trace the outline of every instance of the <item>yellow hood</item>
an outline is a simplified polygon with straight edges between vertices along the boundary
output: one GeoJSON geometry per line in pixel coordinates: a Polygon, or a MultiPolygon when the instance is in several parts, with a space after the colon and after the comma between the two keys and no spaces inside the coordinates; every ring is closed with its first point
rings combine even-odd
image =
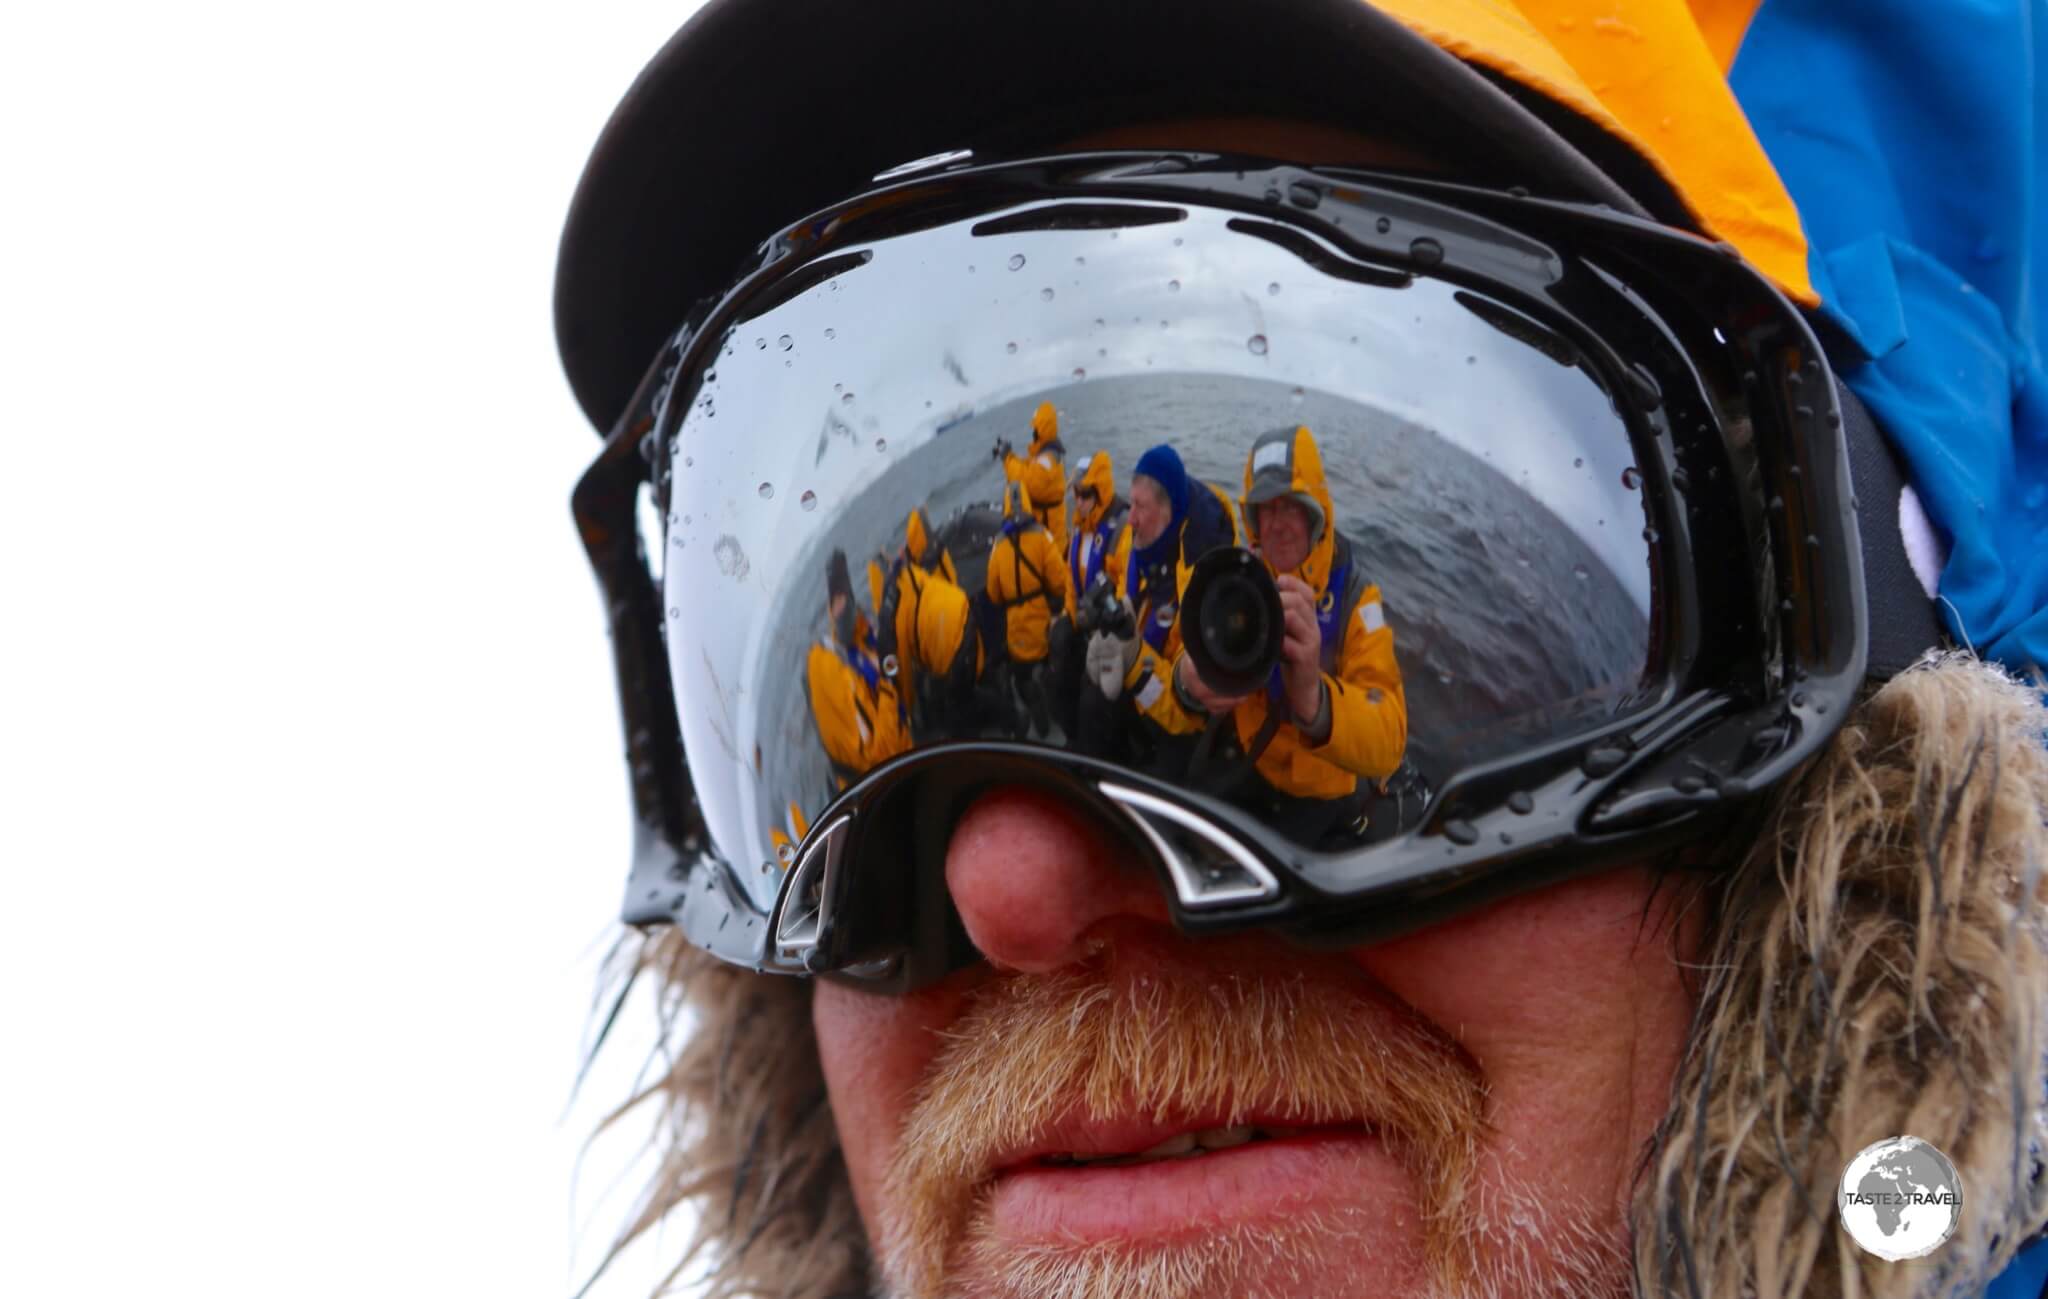
{"type": "Polygon", "coordinates": [[[909,558],[914,563],[924,566],[929,537],[928,527],[923,508],[914,508],[908,516],[905,529],[905,548],[909,558]]]}
{"type": "Polygon", "coordinates": [[[1035,409],[1031,421],[1033,436],[1030,452],[1034,456],[1049,443],[1058,437],[1058,418],[1056,409],[1051,402],[1043,402],[1035,409]]]}
{"type": "MultiPolygon", "coordinates": [[[[1284,474],[1287,494],[1300,499],[1317,513],[1318,521],[1308,557],[1295,572],[1320,595],[1327,586],[1335,548],[1337,523],[1319,450],[1308,427],[1302,424],[1289,432],[1264,435],[1255,442],[1246,460],[1240,512],[1251,540],[1258,542],[1254,489],[1284,474]]],[[[1260,500],[1273,499],[1273,492],[1260,492],[1260,500]]]]}
{"type": "Polygon", "coordinates": [[[1112,458],[1107,451],[1098,451],[1092,456],[1075,482],[1078,517],[1077,530],[1084,532],[1094,528],[1108,511],[1115,495],[1115,482],[1112,458]],[[1079,493],[1082,489],[1094,493],[1095,505],[1093,509],[1079,512],[1079,493]]]}

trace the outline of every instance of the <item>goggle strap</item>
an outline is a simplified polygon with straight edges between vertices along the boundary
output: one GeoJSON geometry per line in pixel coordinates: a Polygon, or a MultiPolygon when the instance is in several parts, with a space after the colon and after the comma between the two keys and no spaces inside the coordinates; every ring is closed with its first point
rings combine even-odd
{"type": "Polygon", "coordinates": [[[623,917],[631,924],[658,921],[671,917],[688,855],[701,851],[708,839],[687,775],[668,663],[660,596],[645,554],[638,521],[639,490],[653,478],[646,442],[656,424],[656,401],[666,371],[676,360],[673,343],[662,350],[571,496],[575,521],[606,604],[617,677],[635,817],[634,860],[623,917]]]}
{"type": "Polygon", "coordinates": [[[1914,664],[1929,650],[1949,644],[1935,601],[1926,594],[1908,559],[1900,528],[1901,497],[1907,483],[1902,465],[1861,401],[1837,380],[1860,541],[1869,615],[1869,649],[1866,676],[1875,681],[1887,680],[1914,664]]]}

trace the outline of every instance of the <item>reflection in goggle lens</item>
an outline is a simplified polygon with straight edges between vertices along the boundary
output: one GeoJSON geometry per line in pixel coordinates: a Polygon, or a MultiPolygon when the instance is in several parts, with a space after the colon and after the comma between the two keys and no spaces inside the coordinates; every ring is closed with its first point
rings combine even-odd
{"type": "MultiPolygon", "coordinates": [[[[1199,208],[1150,226],[974,232],[963,222],[885,241],[736,326],[692,390],[673,445],[667,580],[670,655],[692,780],[723,857],[774,864],[836,795],[887,761],[948,740],[1016,740],[1087,757],[1234,805],[1298,844],[1330,850],[1380,840],[1411,824],[1432,785],[1491,757],[1586,730],[1625,706],[1651,655],[1652,554],[1630,432],[1607,390],[1562,339],[1510,308],[1425,277],[1345,275],[1199,208]],[[1277,576],[1306,585],[1315,623],[1289,641],[1277,576]]],[[[763,910],[774,900],[780,869],[740,875],[763,910]]]]}

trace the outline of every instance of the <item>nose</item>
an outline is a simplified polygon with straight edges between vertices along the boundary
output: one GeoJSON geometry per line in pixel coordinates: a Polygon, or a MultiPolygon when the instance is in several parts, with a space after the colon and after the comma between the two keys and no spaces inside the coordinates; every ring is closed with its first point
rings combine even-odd
{"type": "Polygon", "coordinates": [[[1101,931],[1122,920],[1170,929],[1170,915],[1156,878],[1094,820],[1055,796],[1023,787],[1002,787],[980,797],[957,823],[949,844],[945,870],[950,895],[976,948],[998,968],[1027,973],[1047,973],[1088,958],[1101,931]]]}

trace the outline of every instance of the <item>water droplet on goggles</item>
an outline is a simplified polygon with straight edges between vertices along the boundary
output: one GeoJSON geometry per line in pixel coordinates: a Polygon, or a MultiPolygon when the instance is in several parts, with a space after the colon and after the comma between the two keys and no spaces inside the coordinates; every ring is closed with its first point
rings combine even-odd
{"type": "Polygon", "coordinates": [[[1581,769],[1588,776],[1597,778],[1614,772],[1627,761],[1626,750],[1612,746],[1600,746],[1587,751],[1581,763],[1581,769]]]}

